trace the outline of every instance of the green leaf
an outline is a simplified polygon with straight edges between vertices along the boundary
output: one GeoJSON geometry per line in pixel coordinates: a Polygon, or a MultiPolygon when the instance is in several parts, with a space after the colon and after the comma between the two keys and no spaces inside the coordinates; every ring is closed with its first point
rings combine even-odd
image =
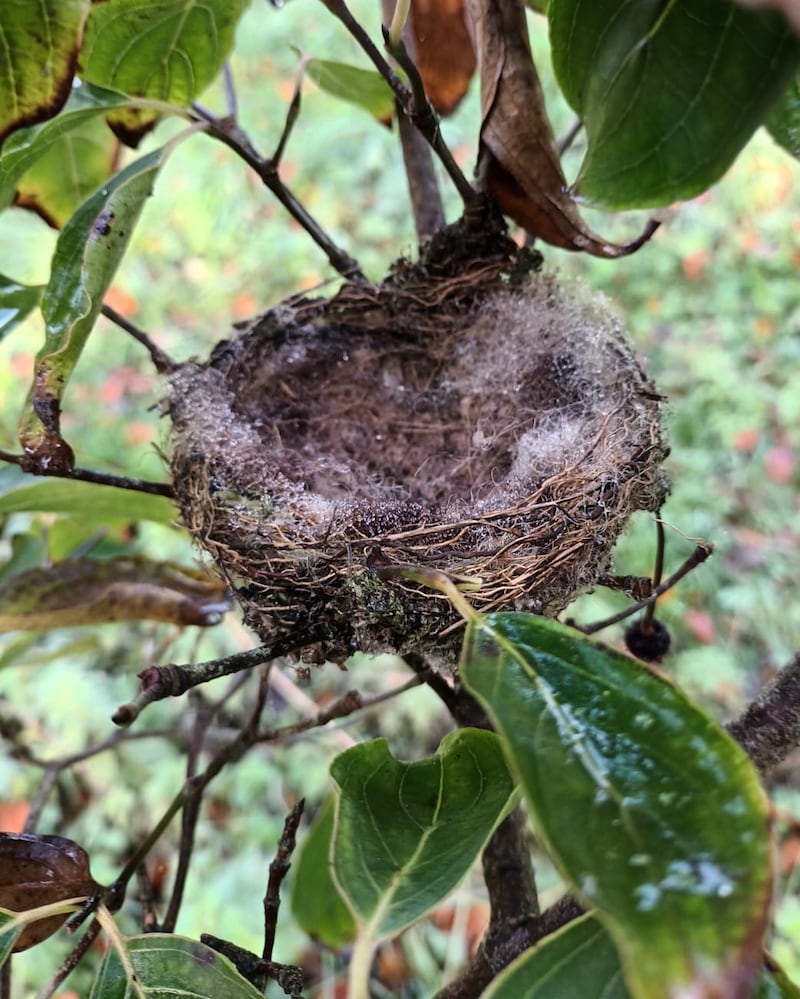
{"type": "Polygon", "coordinates": [[[774,140],[795,158],[800,160],[800,76],[796,76],[784,92],[778,104],[771,113],[767,122],[767,127],[774,140]]]}
{"type": "Polygon", "coordinates": [[[629,999],[630,994],[625,984],[615,945],[600,921],[594,915],[585,915],[547,937],[537,946],[527,951],[509,965],[482,994],[482,999],[582,999],[629,999]]]}
{"type": "Polygon", "coordinates": [[[293,866],[294,873],[291,901],[292,912],[300,927],[313,938],[333,949],[341,949],[354,939],[356,930],[353,918],[331,876],[330,863],[331,843],[334,826],[334,801],[332,797],[324,804],[308,832],[293,866]]]}
{"type": "Polygon", "coordinates": [[[94,520],[98,526],[108,521],[120,521],[131,522],[141,520],[170,523],[176,520],[178,513],[174,505],[165,497],[109,486],[74,480],[51,478],[38,479],[23,473],[15,466],[0,468],[0,515],[18,512],[43,512],[71,514],[94,520]]]}
{"type": "Polygon", "coordinates": [[[90,6],[90,0],[40,0],[36,3],[3,3],[0,7],[0,50],[3,55],[0,61],[0,146],[8,134],[18,128],[51,117],[57,113],[69,95],[84,22],[90,6]]]}
{"type": "Polygon", "coordinates": [[[156,176],[172,147],[165,146],[130,164],[81,205],[59,236],[51,267],[51,277],[41,302],[46,326],[46,340],[36,359],[33,386],[20,423],[19,438],[32,468],[43,471],[57,469],[68,471],[72,466],[72,452],[60,435],[60,409],[63,392],[102,306],[102,301],[129,241],[146,199],[151,193],[156,176]]]}
{"type": "Polygon", "coordinates": [[[585,123],[589,146],[575,186],[587,201],[608,209],[646,208],[696,196],[719,179],[764,119],[800,65],[800,43],[777,12],[748,10],[728,0],[653,0],[550,0],[548,10],[554,69],[565,96],[585,123]]]}
{"type": "Polygon", "coordinates": [[[660,997],[707,987],[728,995],[732,976],[743,983],[756,972],[769,907],[771,856],[768,807],[755,770],[741,748],[670,681],[635,660],[587,640],[558,623],[524,614],[508,613],[476,617],[467,627],[461,673],[463,681],[485,707],[508,746],[509,758],[520,777],[541,835],[570,882],[585,901],[598,908],[619,948],[629,987],[639,997],[660,997]]]}
{"type": "Polygon", "coordinates": [[[12,923],[16,919],[15,913],[0,911],[0,967],[5,963],[12,952],[17,941],[25,929],[24,925],[16,923],[13,928],[7,931],[3,928],[9,923],[12,923]]]}
{"type": "Polygon", "coordinates": [[[0,156],[0,209],[12,203],[20,179],[38,160],[60,144],[69,133],[106,113],[111,109],[131,103],[130,99],[118,93],[86,84],[81,84],[73,88],[65,105],[57,117],[42,124],[18,131],[6,141],[0,156]]]}
{"type": "Polygon", "coordinates": [[[121,147],[102,119],[94,117],[55,140],[18,182],[15,202],[18,206],[33,211],[55,228],[62,228],[79,206],[93,191],[113,174],[117,166],[121,147]]]}
{"type": "MultiPolygon", "coordinates": [[[[80,58],[80,72],[82,79],[132,95],[149,98],[180,106],[188,106],[215,78],[232,48],[237,22],[249,4],[246,0],[167,0],[107,0],[92,6],[80,58]]],[[[158,118],[155,112],[123,110],[109,115],[109,123],[121,139],[134,147],[158,118]]]]}
{"type": "Polygon", "coordinates": [[[178,995],[187,999],[259,999],[264,995],[241,976],[228,959],[200,942],[172,934],[151,933],[126,939],[124,948],[140,989],[133,986],[115,948],[109,950],[100,968],[89,999],[132,999],[142,995],[148,999],[173,999],[178,995]]]}
{"type": "Polygon", "coordinates": [[[22,285],[3,275],[0,275],[0,341],[26,318],[29,313],[38,306],[43,290],[43,286],[30,286],[22,285]]]}
{"type": "Polygon", "coordinates": [[[377,71],[364,69],[336,61],[312,58],[305,61],[305,69],[309,77],[325,92],[363,109],[379,121],[385,122],[391,120],[394,110],[394,97],[389,86],[377,71]]]}
{"type": "MultiPolygon", "coordinates": [[[[575,920],[543,940],[511,963],[482,994],[482,999],[592,999],[629,999],[630,993],[625,983],[616,947],[610,935],[596,915],[590,913],[575,920]]],[[[800,992],[769,957],[761,969],[753,995],[754,999],[796,999],[800,992]]]]}
{"type": "Polygon", "coordinates": [[[465,729],[446,736],[435,755],[411,764],[394,760],[384,738],[361,744],[339,755],[331,764],[331,774],[339,789],[334,835],[333,866],[335,880],[361,929],[375,942],[400,931],[432,908],[457,885],[468,871],[506,809],[514,789],[498,738],[490,732],[465,729]]]}

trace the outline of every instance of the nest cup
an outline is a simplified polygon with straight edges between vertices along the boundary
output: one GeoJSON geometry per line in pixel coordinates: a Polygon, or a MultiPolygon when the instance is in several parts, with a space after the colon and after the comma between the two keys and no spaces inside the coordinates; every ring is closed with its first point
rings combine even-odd
{"type": "Polygon", "coordinates": [[[454,662],[459,644],[458,619],[445,598],[398,575],[404,566],[431,568],[474,583],[468,598],[480,610],[525,610],[552,616],[598,580],[608,567],[612,547],[633,511],[658,509],[667,491],[658,393],[639,366],[618,320],[603,299],[552,274],[528,271],[506,253],[494,258],[444,262],[441,250],[416,266],[400,263],[381,285],[347,284],[330,300],[292,299],[280,305],[216,348],[206,364],[188,363],[174,376],[168,405],[173,427],[171,470],[185,522],[234,586],[250,626],[279,652],[305,649],[339,662],[354,651],[418,651],[454,662]]]}

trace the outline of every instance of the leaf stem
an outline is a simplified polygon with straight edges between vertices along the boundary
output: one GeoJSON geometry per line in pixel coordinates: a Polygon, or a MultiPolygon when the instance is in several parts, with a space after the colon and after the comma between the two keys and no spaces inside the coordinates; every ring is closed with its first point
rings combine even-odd
{"type": "Polygon", "coordinates": [[[175,371],[178,366],[161,348],[157,346],[147,334],[112,307],[104,303],[101,307],[101,312],[104,316],[130,335],[146,348],[156,369],[160,373],[169,373],[175,371]]]}
{"type": "Polygon", "coordinates": [[[376,947],[375,941],[366,932],[359,932],[352,950],[348,978],[348,993],[349,999],[369,999],[369,986],[371,970],[376,947]]]}

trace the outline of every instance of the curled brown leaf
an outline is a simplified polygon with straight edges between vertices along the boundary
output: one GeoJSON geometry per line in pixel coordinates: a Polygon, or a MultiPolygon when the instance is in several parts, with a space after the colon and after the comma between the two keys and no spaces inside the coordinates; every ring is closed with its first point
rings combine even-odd
{"type": "Polygon", "coordinates": [[[489,192],[503,211],[532,235],[554,246],[608,258],[623,256],[639,248],[657,228],[657,223],[651,223],[637,240],[621,246],[604,240],[592,231],[582,218],[568,190],[545,105],[543,92],[531,53],[524,3],[520,0],[467,0],[467,8],[472,23],[480,71],[482,120],[479,159],[479,166],[489,192]]]}

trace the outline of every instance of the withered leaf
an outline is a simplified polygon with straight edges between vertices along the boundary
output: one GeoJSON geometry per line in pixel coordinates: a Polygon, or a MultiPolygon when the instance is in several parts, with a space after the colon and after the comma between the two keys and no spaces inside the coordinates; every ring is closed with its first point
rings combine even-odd
{"type": "Polygon", "coordinates": [[[655,231],[656,223],[651,223],[637,240],[622,246],[608,242],[595,234],[584,221],[568,191],[551,126],[546,111],[542,89],[531,53],[523,0],[466,0],[474,34],[480,72],[482,119],[479,162],[485,173],[488,190],[503,211],[535,237],[555,246],[607,258],[623,256],[639,248],[655,231]]]}
{"type": "MultiPolygon", "coordinates": [[[[63,837],[0,833],[0,907],[13,913],[20,913],[42,906],[73,898],[83,898],[94,894],[102,888],[90,875],[88,854],[76,843],[63,837]]],[[[29,948],[54,934],[69,916],[62,914],[40,920],[25,929],[14,945],[15,953],[29,948]]]]}
{"type": "Polygon", "coordinates": [[[452,113],[464,97],[476,68],[476,56],[466,20],[465,0],[412,0],[410,20],[415,58],[429,100],[436,111],[445,116],[452,113]]]}
{"type": "Polygon", "coordinates": [[[118,557],[105,560],[83,558],[63,561],[47,568],[35,568],[13,575],[0,588],[0,633],[15,630],[37,630],[118,621],[153,620],[183,625],[209,626],[218,622],[231,605],[230,594],[222,580],[201,570],[185,568],[169,562],[157,562],[139,557],[118,557]]]}

